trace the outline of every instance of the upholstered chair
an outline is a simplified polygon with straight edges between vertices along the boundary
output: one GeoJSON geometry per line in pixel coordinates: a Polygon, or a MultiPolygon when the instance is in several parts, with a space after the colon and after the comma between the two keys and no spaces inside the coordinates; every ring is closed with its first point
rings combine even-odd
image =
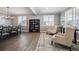
{"type": "Polygon", "coordinates": [[[55,24],[54,26],[50,26],[47,28],[47,32],[46,33],[53,35],[57,33],[57,26],[55,24]]]}
{"type": "Polygon", "coordinates": [[[74,38],[74,34],[75,28],[72,28],[68,27],[67,26],[66,31],[65,33],[58,33],[54,36],[53,41],[53,43],[58,43],[66,46],[70,48],[70,51],[72,46],[72,41],[74,38]]]}

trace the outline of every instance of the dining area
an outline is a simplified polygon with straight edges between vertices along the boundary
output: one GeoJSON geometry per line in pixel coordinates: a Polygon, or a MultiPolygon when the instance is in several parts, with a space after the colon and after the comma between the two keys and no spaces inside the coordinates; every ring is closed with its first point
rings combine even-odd
{"type": "Polygon", "coordinates": [[[21,32],[21,28],[18,26],[0,26],[0,41],[5,40],[7,40],[12,37],[20,34],[21,32]]]}

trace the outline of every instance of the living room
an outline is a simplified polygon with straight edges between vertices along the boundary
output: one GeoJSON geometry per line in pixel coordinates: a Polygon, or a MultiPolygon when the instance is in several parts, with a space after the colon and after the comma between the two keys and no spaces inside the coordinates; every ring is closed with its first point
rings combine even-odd
{"type": "Polygon", "coordinates": [[[79,8],[75,7],[0,7],[0,34],[1,32],[0,41],[0,48],[1,46],[0,50],[3,51],[31,51],[29,50],[36,51],[63,51],[63,50],[67,51],[71,50],[74,51],[78,51],[79,49],[78,40],[79,42],[79,36],[78,38],[79,32],[79,11],[78,13],[79,8]],[[67,27],[68,27],[74,27],[74,31],[69,33],[70,32],[66,33],[67,29],[67,27]],[[70,34],[71,35],[73,32],[73,36],[68,36],[70,37],[69,38],[65,37],[70,34]],[[54,37],[58,35],[59,35],[59,39],[54,37]],[[58,43],[59,44],[54,44],[54,43],[58,43]],[[63,38],[64,41],[62,41],[62,39],[63,38]],[[60,38],[62,36],[64,37],[60,38]],[[56,41],[56,38],[58,40],[56,41]],[[57,42],[53,42],[55,41],[57,42]],[[64,35],[65,34],[67,35],[64,35]],[[68,39],[70,40],[67,40],[68,39]],[[53,44],[55,45],[52,45],[53,44]]]}

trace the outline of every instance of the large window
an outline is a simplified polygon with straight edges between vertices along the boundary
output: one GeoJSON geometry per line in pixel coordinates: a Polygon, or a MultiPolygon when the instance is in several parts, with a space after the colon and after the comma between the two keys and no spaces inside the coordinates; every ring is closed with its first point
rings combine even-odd
{"type": "Polygon", "coordinates": [[[76,7],[75,10],[76,11],[75,14],[75,25],[78,30],[79,28],[79,7],[76,7]]]}
{"type": "Polygon", "coordinates": [[[64,26],[70,25],[75,26],[78,30],[79,28],[79,11],[78,13],[79,9],[79,8],[73,8],[71,9],[70,9],[61,15],[61,24],[62,26],[66,25],[64,26]],[[63,15],[64,15],[64,16],[63,17],[63,15]]]}
{"type": "Polygon", "coordinates": [[[45,15],[44,17],[43,15],[44,25],[49,26],[55,25],[54,24],[54,15],[45,15]]]}
{"type": "Polygon", "coordinates": [[[76,16],[76,18],[75,25],[78,30],[79,28],[79,16],[76,16]]]}
{"type": "Polygon", "coordinates": [[[8,25],[12,25],[11,22],[11,20],[7,20],[4,16],[0,16],[0,25],[3,26],[1,25],[5,26],[8,25]]]}
{"type": "Polygon", "coordinates": [[[64,28],[65,27],[69,25],[74,25],[73,13],[73,9],[70,9],[66,11],[61,15],[61,24],[64,28]],[[64,15],[64,16],[63,17],[63,15],[64,15]]]}
{"type": "Polygon", "coordinates": [[[65,12],[65,26],[72,25],[73,25],[73,8],[69,9],[66,11],[65,12]]]}
{"type": "Polygon", "coordinates": [[[79,15],[76,9],[74,8],[73,8],[70,10],[71,11],[67,13],[66,21],[66,25],[72,25],[76,27],[78,30],[79,28],[79,15]]]}
{"type": "Polygon", "coordinates": [[[61,13],[61,18],[60,23],[61,21],[61,26],[65,27],[65,13],[63,13],[62,15],[61,13]]]}
{"type": "Polygon", "coordinates": [[[27,25],[26,20],[27,19],[26,16],[18,16],[18,24],[24,26],[26,26],[27,25]]]}
{"type": "Polygon", "coordinates": [[[72,13],[67,13],[66,16],[66,24],[69,25],[73,25],[73,20],[72,13]]]}

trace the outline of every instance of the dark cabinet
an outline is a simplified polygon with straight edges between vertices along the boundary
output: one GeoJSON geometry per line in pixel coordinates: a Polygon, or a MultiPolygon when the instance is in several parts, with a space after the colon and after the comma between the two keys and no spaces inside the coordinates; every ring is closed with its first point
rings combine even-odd
{"type": "Polygon", "coordinates": [[[29,22],[29,32],[40,32],[40,20],[38,19],[30,19],[29,22]]]}

